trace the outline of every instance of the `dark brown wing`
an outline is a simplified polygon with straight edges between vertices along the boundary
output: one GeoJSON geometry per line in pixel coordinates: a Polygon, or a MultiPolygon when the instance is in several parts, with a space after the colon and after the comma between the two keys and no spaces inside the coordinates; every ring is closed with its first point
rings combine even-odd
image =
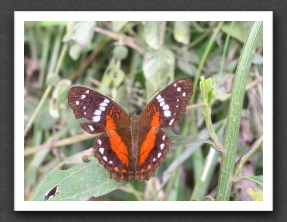
{"type": "Polygon", "coordinates": [[[139,120],[142,126],[151,126],[165,128],[170,128],[176,125],[181,119],[186,110],[186,106],[193,93],[193,89],[192,82],[189,78],[184,78],[174,82],[168,86],[154,97],[145,108],[140,116],[139,120]]]}
{"type": "Polygon", "coordinates": [[[81,118],[85,118],[93,122],[88,123],[81,123],[81,127],[86,131],[91,134],[95,134],[106,131],[114,129],[124,128],[130,125],[130,118],[123,108],[121,107],[115,102],[109,98],[95,91],[88,88],[76,86],[71,88],[68,94],[68,102],[71,108],[72,108],[77,119],[81,118]]]}

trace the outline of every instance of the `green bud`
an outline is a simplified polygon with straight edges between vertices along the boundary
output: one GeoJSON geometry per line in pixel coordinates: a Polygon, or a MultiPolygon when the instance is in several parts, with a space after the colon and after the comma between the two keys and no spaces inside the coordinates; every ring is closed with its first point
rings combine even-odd
{"type": "Polygon", "coordinates": [[[114,57],[119,60],[123,60],[127,57],[128,53],[128,50],[126,46],[120,45],[116,45],[113,51],[113,53],[114,57]]]}

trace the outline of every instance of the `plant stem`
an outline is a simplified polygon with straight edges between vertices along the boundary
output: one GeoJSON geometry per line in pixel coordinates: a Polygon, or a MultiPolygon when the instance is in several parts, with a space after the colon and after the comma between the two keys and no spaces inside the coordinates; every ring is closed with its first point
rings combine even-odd
{"type": "Polygon", "coordinates": [[[263,133],[252,145],[242,157],[237,161],[236,166],[235,173],[235,177],[239,177],[241,176],[241,172],[242,168],[245,163],[258,149],[262,145],[263,141],[263,133]]]}
{"type": "Polygon", "coordinates": [[[222,154],[222,159],[220,168],[219,179],[217,194],[217,201],[228,201],[230,197],[231,188],[232,184],[232,179],[234,174],[234,170],[237,147],[237,143],[240,123],[240,119],[242,108],[244,94],[246,86],[246,83],[253,57],[254,57],[255,50],[261,38],[263,30],[263,25],[261,21],[256,21],[253,25],[250,32],[247,40],[244,46],[240,57],[235,76],[232,91],[227,120],[227,126],[224,137],[223,144],[223,148],[226,152],[222,154]]]}

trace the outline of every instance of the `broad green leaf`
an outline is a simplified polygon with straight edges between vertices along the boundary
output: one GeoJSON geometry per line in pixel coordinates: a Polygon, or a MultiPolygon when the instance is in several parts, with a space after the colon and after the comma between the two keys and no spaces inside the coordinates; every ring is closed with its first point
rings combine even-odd
{"type": "Polygon", "coordinates": [[[113,84],[114,88],[116,88],[123,82],[125,75],[124,71],[121,69],[117,67],[114,67],[112,71],[113,80],[113,84]]]}
{"type": "Polygon", "coordinates": [[[38,186],[33,195],[31,199],[33,201],[42,201],[46,200],[57,201],[83,201],[88,200],[91,196],[98,197],[104,195],[120,187],[124,186],[128,182],[117,182],[114,180],[110,179],[110,175],[108,171],[99,163],[97,159],[91,156],[93,149],[90,149],[74,155],[64,161],[56,166],[41,182],[38,186]]]}
{"type": "Polygon", "coordinates": [[[175,21],[174,24],[174,30],[173,34],[175,39],[177,42],[185,44],[189,44],[190,42],[190,22],[188,21],[175,21]]]}
{"type": "Polygon", "coordinates": [[[168,78],[172,80],[173,82],[175,60],[174,55],[172,51],[166,48],[164,48],[161,53],[159,50],[152,50],[146,53],[144,58],[143,69],[146,80],[147,92],[148,93],[147,97],[151,97],[149,96],[155,92],[155,91],[159,89],[158,86],[159,83],[162,87],[166,86],[168,82],[167,83],[168,78]],[[161,81],[160,83],[157,81],[161,81]]]}
{"type": "Polygon", "coordinates": [[[255,182],[261,186],[263,187],[263,175],[259,175],[261,176],[243,176],[238,179],[241,180],[247,180],[255,182]]]}
{"type": "Polygon", "coordinates": [[[146,42],[151,48],[155,49],[159,49],[159,33],[160,22],[156,21],[147,21],[149,22],[145,22],[144,29],[144,37],[146,42]]]}
{"type": "MultiPolygon", "coordinates": [[[[250,28],[252,27],[253,23],[254,22],[244,21],[236,21],[233,26],[232,31],[231,29],[230,35],[234,38],[238,40],[242,43],[246,43],[245,42],[249,34],[250,28]]],[[[225,33],[229,33],[230,26],[230,22],[226,22],[222,27],[222,29],[225,33]]]]}
{"type": "Polygon", "coordinates": [[[63,39],[64,42],[73,40],[72,41],[69,52],[70,56],[76,61],[79,57],[84,47],[90,45],[94,35],[94,28],[96,24],[96,22],[92,21],[84,21],[82,22],[75,22],[73,26],[72,27],[72,35],[68,38],[66,35],[63,39]]]}
{"type": "Polygon", "coordinates": [[[128,23],[128,21],[113,21],[111,22],[112,24],[113,30],[117,32],[119,32],[122,28],[124,25],[128,23]]]}

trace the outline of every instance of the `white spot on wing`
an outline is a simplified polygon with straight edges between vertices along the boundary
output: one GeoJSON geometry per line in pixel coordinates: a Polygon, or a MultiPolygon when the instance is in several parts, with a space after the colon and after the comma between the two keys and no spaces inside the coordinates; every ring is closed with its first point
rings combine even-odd
{"type": "Polygon", "coordinates": [[[161,153],[158,153],[157,159],[158,158],[162,157],[161,156],[161,153]]]}
{"type": "Polygon", "coordinates": [[[102,118],[99,116],[93,116],[92,120],[94,121],[92,122],[100,122],[98,121],[102,118]]]}
{"type": "Polygon", "coordinates": [[[102,158],[106,161],[107,161],[107,157],[105,156],[102,158]]]}
{"type": "Polygon", "coordinates": [[[86,95],[81,95],[81,99],[87,98],[86,97],[86,95]]]}
{"type": "Polygon", "coordinates": [[[98,110],[97,109],[94,113],[94,115],[101,115],[102,111],[98,110]]]}
{"type": "Polygon", "coordinates": [[[163,110],[168,110],[169,109],[169,105],[164,105],[163,108],[163,110]]]}
{"type": "Polygon", "coordinates": [[[86,112],[84,112],[84,115],[86,115],[86,112]]]}
{"type": "Polygon", "coordinates": [[[102,142],[99,138],[98,141],[97,141],[100,146],[102,143],[102,142]]]}
{"type": "Polygon", "coordinates": [[[177,99],[177,103],[179,100],[180,99],[177,99]]]}
{"type": "Polygon", "coordinates": [[[165,145],[162,143],[160,146],[160,147],[162,151],[165,145]]]}
{"type": "Polygon", "coordinates": [[[174,83],[174,87],[178,86],[176,85],[178,84],[174,83]]]}
{"type": "Polygon", "coordinates": [[[79,105],[79,101],[76,101],[76,105],[79,105]]]}
{"type": "Polygon", "coordinates": [[[179,88],[178,86],[177,91],[180,92],[181,90],[180,86],[179,88]]]}
{"type": "Polygon", "coordinates": [[[162,140],[164,141],[166,136],[167,135],[163,135],[162,140]]]}
{"type": "Polygon", "coordinates": [[[164,116],[166,117],[170,117],[171,116],[171,112],[169,111],[164,111],[164,116]]]}
{"type": "Polygon", "coordinates": [[[99,150],[99,151],[102,155],[104,152],[104,148],[101,147],[99,150]]]}
{"type": "Polygon", "coordinates": [[[156,160],[156,158],[154,158],[153,161],[154,163],[156,160]]]}
{"type": "Polygon", "coordinates": [[[106,99],[102,102],[105,103],[109,103],[111,101],[107,99],[106,99]]]}
{"type": "Polygon", "coordinates": [[[158,99],[158,101],[159,103],[164,101],[164,98],[160,98],[162,99],[158,99]]]}
{"type": "Polygon", "coordinates": [[[186,92],[185,92],[182,94],[184,98],[186,96],[186,92]]]}
{"type": "Polygon", "coordinates": [[[103,111],[105,111],[105,107],[100,106],[102,107],[98,108],[103,111]]]}
{"type": "Polygon", "coordinates": [[[109,164],[113,164],[113,161],[109,161],[109,164]]]}
{"type": "Polygon", "coordinates": [[[89,92],[89,90],[86,90],[87,95],[89,92]]]}
{"type": "Polygon", "coordinates": [[[86,106],[84,106],[83,109],[86,109],[86,106]]]}
{"type": "Polygon", "coordinates": [[[176,109],[177,108],[180,106],[176,105],[176,109]]]}
{"type": "Polygon", "coordinates": [[[160,105],[161,106],[165,105],[165,102],[161,102],[160,105]]]}
{"type": "Polygon", "coordinates": [[[89,129],[92,131],[94,131],[94,127],[92,125],[88,125],[89,129]]]}
{"type": "Polygon", "coordinates": [[[155,98],[157,99],[158,99],[158,100],[162,98],[161,95],[159,95],[155,98]]]}
{"type": "Polygon", "coordinates": [[[172,119],[169,123],[169,125],[172,125],[174,121],[174,119],[172,119]]]}
{"type": "Polygon", "coordinates": [[[107,103],[102,102],[101,104],[100,102],[100,106],[107,106],[107,103]]]}

